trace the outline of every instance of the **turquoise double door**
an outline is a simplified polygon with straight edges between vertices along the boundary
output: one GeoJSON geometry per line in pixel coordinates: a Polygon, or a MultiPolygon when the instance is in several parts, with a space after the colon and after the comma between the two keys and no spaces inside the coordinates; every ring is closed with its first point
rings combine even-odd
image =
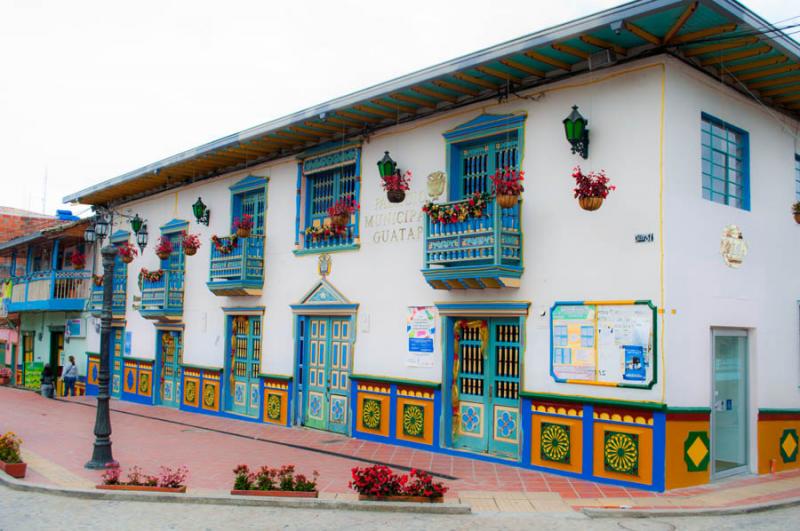
{"type": "Polygon", "coordinates": [[[453,434],[453,447],[514,459],[518,457],[522,431],[519,398],[521,369],[522,365],[521,328],[518,319],[464,319],[454,321],[454,339],[451,349],[451,390],[453,434]]]}
{"type": "Polygon", "coordinates": [[[158,364],[160,379],[158,398],[160,404],[168,407],[179,408],[181,396],[181,385],[180,362],[183,348],[182,337],[182,332],[178,330],[158,330],[158,364]]]}
{"type": "Polygon", "coordinates": [[[238,315],[230,317],[229,326],[230,334],[230,357],[227,374],[229,379],[227,387],[228,393],[226,399],[228,412],[252,417],[256,417],[260,414],[261,386],[260,373],[262,342],[261,316],[238,315]]]}
{"type": "Polygon", "coordinates": [[[303,417],[303,424],[310,427],[347,435],[350,415],[350,376],[352,364],[352,345],[353,331],[350,317],[323,317],[311,316],[307,322],[307,344],[304,359],[304,399],[305,409],[303,417]]]}

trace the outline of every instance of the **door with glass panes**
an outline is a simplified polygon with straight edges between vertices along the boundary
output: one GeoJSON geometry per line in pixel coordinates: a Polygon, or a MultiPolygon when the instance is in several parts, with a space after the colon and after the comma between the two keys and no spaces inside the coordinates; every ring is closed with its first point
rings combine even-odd
{"type": "Polygon", "coordinates": [[[158,333],[158,353],[159,359],[158,363],[160,374],[160,382],[159,391],[161,405],[175,408],[179,407],[181,394],[180,389],[180,364],[182,357],[182,332],[175,330],[160,330],[158,333]]]}
{"type": "Polygon", "coordinates": [[[350,375],[352,363],[352,329],[350,317],[310,317],[308,323],[308,338],[305,358],[305,390],[304,403],[306,407],[304,422],[306,426],[344,434],[348,432],[350,401],[350,375]]]}
{"type": "Polygon", "coordinates": [[[254,417],[259,415],[260,397],[260,381],[259,377],[261,361],[262,338],[261,333],[261,316],[230,316],[231,346],[230,361],[229,365],[228,406],[229,410],[235,413],[254,417]]]}
{"type": "Polygon", "coordinates": [[[452,421],[456,424],[452,446],[514,459],[519,455],[520,433],[519,389],[522,360],[520,323],[515,319],[499,319],[469,320],[455,320],[453,347],[457,356],[450,353],[453,365],[451,374],[456,378],[457,393],[452,393],[455,414],[452,421]]]}

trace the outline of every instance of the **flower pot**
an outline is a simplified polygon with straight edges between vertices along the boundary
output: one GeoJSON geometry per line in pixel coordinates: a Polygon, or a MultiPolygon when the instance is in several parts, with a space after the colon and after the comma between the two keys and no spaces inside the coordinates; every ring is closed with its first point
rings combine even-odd
{"type": "Polygon", "coordinates": [[[164,487],[143,486],[139,485],[96,485],[96,489],[103,490],[113,490],[136,491],[151,492],[174,493],[185,493],[187,488],[186,486],[176,488],[164,487]]]}
{"type": "Polygon", "coordinates": [[[131,263],[133,260],[133,256],[131,255],[123,255],[121,258],[122,262],[126,263],[127,264],[131,263]]]}
{"type": "Polygon", "coordinates": [[[231,495],[259,496],[274,497],[308,498],[318,498],[318,491],[292,491],[270,490],[266,491],[262,490],[230,490],[231,495]]]}
{"type": "Polygon", "coordinates": [[[80,270],[84,269],[85,265],[85,263],[83,263],[77,262],[79,263],[74,263],[72,264],[75,270],[80,270]]]}
{"type": "Polygon", "coordinates": [[[166,260],[170,257],[171,253],[172,252],[156,252],[157,256],[162,260],[166,260]]]}
{"type": "Polygon", "coordinates": [[[357,498],[361,501],[379,501],[402,502],[429,503],[443,503],[444,499],[442,496],[433,498],[421,496],[381,496],[361,495],[357,498]]]}
{"type": "Polygon", "coordinates": [[[794,218],[797,224],[800,224],[800,213],[795,213],[794,216],[794,218]]]}
{"type": "Polygon", "coordinates": [[[517,204],[519,197],[518,195],[503,195],[497,194],[497,202],[501,207],[506,209],[514,207],[517,204]]]}
{"type": "Polygon", "coordinates": [[[347,226],[350,220],[350,214],[340,214],[331,217],[331,222],[333,226],[339,227],[343,227],[347,226]]]}
{"type": "Polygon", "coordinates": [[[184,251],[185,255],[190,256],[192,256],[196,254],[197,250],[196,248],[186,247],[184,247],[184,251]]]}
{"type": "Polygon", "coordinates": [[[405,190],[387,190],[387,197],[390,203],[400,203],[404,201],[405,197],[405,190]]]}
{"type": "Polygon", "coordinates": [[[236,231],[237,236],[240,238],[246,238],[250,237],[252,229],[248,228],[238,228],[236,231]]]}
{"type": "Polygon", "coordinates": [[[583,197],[579,199],[579,204],[581,208],[587,211],[594,211],[600,208],[602,204],[604,199],[601,197],[583,197]]]}
{"type": "Polygon", "coordinates": [[[3,461],[0,461],[0,469],[4,470],[7,474],[14,478],[21,479],[25,477],[27,467],[27,463],[7,463],[3,461]]]}

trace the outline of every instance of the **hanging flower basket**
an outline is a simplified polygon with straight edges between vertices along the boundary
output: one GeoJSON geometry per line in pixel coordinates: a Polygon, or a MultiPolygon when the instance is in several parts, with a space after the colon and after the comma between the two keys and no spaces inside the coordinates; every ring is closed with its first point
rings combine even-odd
{"type": "Polygon", "coordinates": [[[173,245],[169,238],[165,236],[161,236],[155,249],[155,253],[161,260],[165,260],[169,258],[172,253],[174,249],[173,245]]]}
{"type": "Polygon", "coordinates": [[[122,255],[121,258],[122,262],[128,264],[132,262],[133,260],[133,256],[131,255],[122,255]]]}
{"type": "Polygon", "coordinates": [[[156,253],[158,257],[162,260],[166,260],[170,257],[171,253],[171,252],[162,251],[156,253]]]}
{"type": "Polygon", "coordinates": [[[513,208],[518,202],[519,196],[517,195],[497,195],[497,201],[500,206],[505,209],[513,208]]]}
{"type": "Polygon", "coordinates": [[[240,238],[246,238],[250,237],[254,225],[252,216],[248,214],[244,214],[241,218],[234,218],[233,227],[236,232],[236,235],[240,238]]]}
{"type": "Polygon", "coordinates": [[[800,200],[792,205],[793,216],[796,223],[800,225],[800,200]]]}
{"type": "Polygon", "coordinates": [[[800,213],[796,213],[795,215],[794,213],[794,218],[797,224],[800,224],[800,213]]]}
{"type": "Polygon", "coordinates": [[[249,238],[251,235],[251,229],[239,228],[236,231],[236,233],[237,237],[242,238],[249,238]]]}
{"type": "Polygon", "coordinates": [[[188,234],[185,230],[182,234],[181,247],[183,248],[185,255],[190,256],[195,255],[197,251],[201,244],[198,234],[188,234]]]}
{"type": "Polygon", "coordinates": [[[387,190],[387,196],[389,203],[400,203],[404,201],[405,197],[405,190],[393,189],[395,190],[387,190]]]}
{"type": "Polygon", "coordinates": [[[352,198],[343,198],[334,203],[328,210],[328,214],[331,219],[331,224],[335,227],[341,228],[347,226],[350,222],[352,214],[359,210],[359,204],[352,198]]]}
{"type": "Polygon", "coordinates": [[[587,211],[593,211],[597,210],[602,206],[604,199],[601,197],[580,197],[579,200],[579,204],[581,208],[587,211]]]}
{"type": "Polygon", "coordinates": [[[350,216],[346,214],[342,214],[340,215],[336,215],[331,218],[331,224],[335,227],[345,227],[349,224],[350,216]]]}
{"type": "Polygon", "coordinates": [[[134,246],[130,244],[130,242],[126,241],[118,246],[118,253],[123,263],[128,264],[132,262],[134,258],[138,253],[134,246]]]}

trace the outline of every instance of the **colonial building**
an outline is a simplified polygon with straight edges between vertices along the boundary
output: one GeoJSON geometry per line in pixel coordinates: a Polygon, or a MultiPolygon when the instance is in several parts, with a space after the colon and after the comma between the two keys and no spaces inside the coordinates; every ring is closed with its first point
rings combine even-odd
{"type": "MultiPolygon", "coordinates": [[[[652,490],[701,484],[737,471],[765,472],[798,466],[800,335],[798,324],[800,228],[791,217],[797,183],[800,46],[735,1],[637,1],[496,46],[281,118],[112,178],[64,198],[111,213],[117,242],[134,239],[130,219],[144,220],[151,239],[143,254],[121,269],[126,288],[113,331],[114,382],[122,399],[263,423],[316,428],[367,439],[652,490]],[[494,180],[523,171],[525,190],[518,199],[495,193],[494,180]],[[575,196],[576,179],[603,169],[610,182],[583,183],[580,203],[575,196]],[[382,174],[394,183],[413,172],[406,194],[384,192],[382,174]],[[195,254],[184,253],[185,232],[203,243],[195,254]]],[[[88,356],[89,383],[96,382],[97,355],[88,356]]]]}

